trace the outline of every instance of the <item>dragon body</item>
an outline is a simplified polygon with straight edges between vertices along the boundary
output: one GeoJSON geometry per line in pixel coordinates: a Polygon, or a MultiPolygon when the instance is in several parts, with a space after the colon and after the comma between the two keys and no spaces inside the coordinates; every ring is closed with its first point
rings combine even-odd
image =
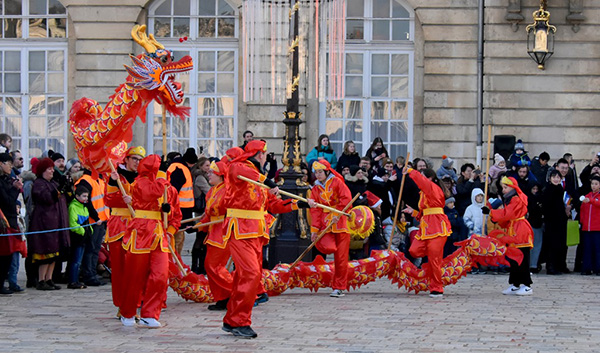
{"type": "Polygon", "coordinates": [[[74,139],[76,152],[82,164],[96,173],[111,172],[107,161],[120,162],[132,138],[132,126],[138,116],[145,123],[147,106],[153,101],[159,102],[171,115],[183,118],[189,115],[189,107],[178,106],[183,102],[183,94],[180,83],[175,80],[176,75],[193,69],[192,57],[186,56],[175,62],[171,51],[167,50],[151,36],[147,37],[145,33],[145,26],[136,26],[132,31],[132,37],[148,51],[132,58],[132,66],[125,66],[128,73],[125,83],[118,86],[103,109],[94,99],[82,98],[74,102],[71,108],[69,119],[69,126],[74,139]]]}
{"type": "MultiPolygon", "coordinates": [[[[420,269],[407,259],[403,253],[389,250],[374,250],[369,258],[349,262],[350,270],[348,276],[350,288],[355,289],[381,278],[386,277],[394,283],[416,293],[429,290],[429,283],[427,274],[428,266],[426,262],[420,269]]],[[[472,235],[469,239],[454,244],[460,247],[453,253],[444,259],[442,265],[442,280],[444,285],[455,284],[461,277],[466,276],[473,266],[507,264],[506,256],[519,262],[522,260],[522,254],[518,249],[511,247],[494,237],[498,232],[489,236],[472,235]]],[[[301,262],[292,269],[289,264],[279,264],[272,270],[263,270],[263,283],[269,295],[275,296],[293,288],[307,288],[313,291],[323,288],[331,287],[334,271],[333,262],[326,262],[319,255],[314,261],[309,263],[301,262]]],[[[207,303],[213,301],[206,277],[190,272],[186,265],[188,275],[182,275],[172,260],[170,266],[170,277],[169,284],[182,298],[197,302],[207,303]]]]}

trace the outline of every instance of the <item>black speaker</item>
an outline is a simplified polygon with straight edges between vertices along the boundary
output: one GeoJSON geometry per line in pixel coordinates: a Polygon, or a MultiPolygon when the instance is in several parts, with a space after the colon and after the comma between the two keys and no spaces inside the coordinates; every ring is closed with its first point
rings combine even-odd
{"type": "Polygon", "coordinates": [[[516,142],[516,139],[514,135],[494,135],[494,154],[497,153],[501,155],[507,162],[508,165],[508,160],[510,156],[514,151],[514,147],[516,142]]]}

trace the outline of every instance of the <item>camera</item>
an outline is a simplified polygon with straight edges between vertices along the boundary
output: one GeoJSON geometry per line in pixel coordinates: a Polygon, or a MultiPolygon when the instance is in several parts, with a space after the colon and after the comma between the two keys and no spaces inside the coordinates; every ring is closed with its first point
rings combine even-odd
{"type": "Polygon", "coordinates": [[[204,149],[203,146],[199,146],[199,154],[202,154],[204,149]]]}

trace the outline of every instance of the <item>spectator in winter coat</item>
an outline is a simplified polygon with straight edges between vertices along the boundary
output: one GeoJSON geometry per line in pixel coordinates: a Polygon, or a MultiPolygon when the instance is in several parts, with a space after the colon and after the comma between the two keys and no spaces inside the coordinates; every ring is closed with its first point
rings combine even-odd
{"type": "Polygon", "coordinates": [[[590,179],[592,175],[600,175],[600,153],[596,154],[589,163],[589,164],[584,167],[579,176],[581,183],[581,189],[579,195],[585,195],[591,191],[590,183],[590,179]]]}
{"type": "Polygon", "coordinates": [[[471,205],[469,205],[465,211],[463,218],[465,224],[469,231],[469,235],[475,234],[482,235],[483,219],[482,207],[485,205],[484,200],[484,192],[479,188],[474,188],[471,193],[471,205]]]}
{"type": "Polygon", "coordinates": [[[517,166],[525,165],[528,166],[532,163],[526,151],[525,152],[524,144],[520,138],[514,146],[514,152],[509,158],[509,168],[513,169],[517,166]]]}
{"type": "Polygon", "coordinates": [[[547,252],[547,263],[546,265],[547,273],[551,275],[558,275],[562,273],[570,273],[566,265],[567,247],[566,242],[567,222],[570,212],[565,203],[564,195],[565,193],[561,184],[561,175],[558,170],[553,170],[550,174],[549,183],[544,191],[543,206],[543,211],[545,223],[544,246],[547,252]]]}
{"type": "Polygon", "coordinates": [[[534,236],[533,243],[533,247],[531,251],[530,264],[530,272],[538,274],[541,269],[541,265],[539,262],[540,255],[543,244],[543,217],[542,194],[542,189],[539,183],[534,183],[528,195],[528,214],[527,218],[532,228],[534,236]]]}
{"type": "Polygon", "coordinates": [[[390,158],[389,154],[387,150],[383,145],[383,141],[380,137],[376,137],[373,141],[370,147],[367,151],[365,157],[369,157],[371,160],[371,165],[375,172],[379,172],[379,169],[383,169],[383,160],[386,158],[390,158]]]}
{"type": "Polygon", "coordinates": [[[356,151],[355,145],[353,141],[346,141],[344,144],[343,152],[337,161],[337,165],[336,169],[340,174],[344,167],[358,166],[360,163],[360,155],[356,151]]]}
{"type": "Polygon", "coordinates": [[[441,180],[445,175],[449,175],[455,183],[456,181],[457,183],[458,177],[455,170],[454,170],[453,166],[454,160],[449,157],[443,154],[442,159],[442,164],[436,173],[437,177],[441,180]]]}
{"type": "Polygon", "coordinates": [[[463,215],[466,209],[471,203],[472,190],[475,188],[484,188],[484,177],[479,169],[475,169],[474,165],[470,163],[466,163],[461,166],[461,174],[456,184],[456,207],[459,214],[463,215]]]}
{"type": "Polygon", "coordinates": [[[539,156],[535,157],[534,158],[531,163],[531,171],[543,188],[547,185],[547,179],[548,171],[550,167],[548,163],[550,159],[550,155],[546,152],[542,152],[539,156]]]}
{"type": "Polygon", "coordinates": [[[335,153],[330,144],[329,136],[325,134],[319,135],[317,146],[312,149],[308,154],[306,158],[309,168],[312,169],[312,163],[318,160],[324,159],[328,161],[332,168],[337,168],[337,157],[335,153]]]}
{"type": "Polygon", "coordinates": [[[600,176],[592,176],[590,181],[591,187],[591,192],[586,195],[582,201],[580,221],[581,225],[583,245],[583,256],[582,275],[589,275],[593,271],[596,275],[600,275],[600,176]]]}
{"type": "Polygon", "coordinates": [[[448,197],[445,202],[444,212],[450,222],[451,226],[452,232],[448,238],[444,246],[444,257],[445,257],[453,253],[457,248],[453,243],[459,241],[466,239],[467,230],[463,219],[460,215],[455,208],[455,197],[448,197]]]}

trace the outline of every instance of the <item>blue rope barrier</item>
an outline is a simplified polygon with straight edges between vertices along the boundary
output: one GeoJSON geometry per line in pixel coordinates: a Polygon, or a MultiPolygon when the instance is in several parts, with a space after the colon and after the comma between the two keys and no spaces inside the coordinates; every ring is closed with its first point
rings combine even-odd
{"type": "Polygon", "coordinates": [[[64,228],[46,230],[42,231],[28,232],[23,233],[23,232],[19,233],[5,234],[0,234],[0,236],[13,236],[24,235],[39,234],[55,232],[59,231],[70,230],[82,227],[82,228],[87,227],[89,227],[98,224],[96,223],[92,223],[94,224],[89,224],[80,226],[64,228]]]}

